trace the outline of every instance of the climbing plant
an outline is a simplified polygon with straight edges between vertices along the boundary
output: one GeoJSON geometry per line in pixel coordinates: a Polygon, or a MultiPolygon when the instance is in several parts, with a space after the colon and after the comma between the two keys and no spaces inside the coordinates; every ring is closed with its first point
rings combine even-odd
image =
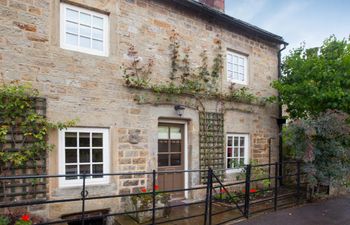
{"type": "MultiPolygon", "coordinates": [[[[191,60],[190,56],[191,50],[189,47],[180,48],[179,34],[173,31],[169,39],[170,42],[169,47],[171,64],[170,65],[169,81],[165,82],[158,82],[152,85],[150,77],[155,62],[151,59],[146,63],[142,63],[134,46],[130,47],[128,53],[130,60],[129,64],[124,64],[123,69],[125,84],[128,87],[133,88],[146,89],[151,91],[159,96],[158,100],[166,94],[166,102],[176,96],[185,95],[196,98],[199,106],[203,109],[205,100],[216,100],[220,102],[224,101],[233,102],[237,102],[262,105],[265,104],[264,100],[259,98],[250,92],[248,88],[236,88],[232,85],[230,89],[225,93],[221,91],[221,85],[219,81],[222,76],[224,59],[222,49],[222,42],[218,37],[213,40],[214,48],[212,53],[214,56],[213,61],[209,64],[208,51],[204,49],[200,54],[200,66],[197,68],[191,68],[191,60]]],[[[135,98],[140,104],[145,100],[145,96],[139,96],[135,98]]]]}
{"type": "MultiPolygon", "coordinates": [[[[45,159],[47,151],[52,149],[52,145],[48,144],[47,139],[48,130],[52,128],[58,129],[62,129],[66,127],[74,125],[75,121],[61,122],[54,123],[49,121],[45,116],[37,111],[35,106],[39,96],[38,91],[27,85],[21,85],[17,81],[9,84],[3,84],[0,88],[0,175],[7,175],[12,171],[17,169],[24,168],[30,163],[34,169],[41,169],[37,165],[38,162],[45,159]]],[[[3,190],[5,194],[5,182],[3,182],[3,190]]],[[[41,173],[43,171],[37,171],[37,173],[41,173]]]]}

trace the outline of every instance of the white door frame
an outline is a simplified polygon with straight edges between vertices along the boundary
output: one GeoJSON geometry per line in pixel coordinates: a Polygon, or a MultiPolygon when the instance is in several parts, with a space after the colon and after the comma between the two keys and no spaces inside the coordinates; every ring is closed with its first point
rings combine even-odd
{"type": "MultiPolygon", "coordinates": [[[[188,170],[189,165],[188,160],[188,122],[183,120],[179,120],[173,119],[175,120],[169,119],[160,119],[159,118],[158,123],[178,124],[184,125],[184,170],[188,170]]],[[[189,174],[188,172],[184,172],[184,176],[185,182],[184,181],[185,187],[184,187],[186,190],[189,186],[189,174]]],[[[185,191],[185,197],[187,200],[188,196],[188,191],[185,191]]],[[[158,152],[157,153],[158,155],[158,152]]]]}

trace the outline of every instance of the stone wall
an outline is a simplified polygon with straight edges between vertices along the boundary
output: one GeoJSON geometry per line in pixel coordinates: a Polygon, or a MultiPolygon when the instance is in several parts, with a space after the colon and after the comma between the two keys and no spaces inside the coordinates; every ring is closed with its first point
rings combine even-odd
{"type": "MultiPolygon", "coordinates": [[[[213,42],[216,37],[222,39],[224,49],[229,49],[249,55],[249,79],[248,86],[257,96],[268,96],[277,94],[270,86],[271,81],[277,78],[277,45],[265,42],[256,37],[245,36],[241,31],[229,29],[226,24],[217,24],[214,20],[161,1],[139,0],[71,0],[73,2],[108,12],[110,27],[110,48],[108,57],[102,57],[61,49],[59,45],[59,0],[0,0],[0,74],[4,82],[19,80],[23,83],[29,83],[40,91],[41,95],[47,99],[47,117],[53,121],[62,121],[80,118],[77,126],[98,127],[110,127],[110,144],[111,172],[150,171],[157,168],[157,128],[159,118],[179,119],[171,105],[156,106],[136,104],[134,100],[135,90],[131,90],[123,86],[121,64],[129,59],[126,55],[129,46],[134,45],[144,61],[152,57],[155,61],[154,71],[151,82],[159,82],[168,80],[170,68],[169,36],[174,28],[180,34],[182,47],[190,47],[191,67],[200,66],[200,54],[204,48],[211,52],[214,47],[213,42]]],[[[268,138],[278,136],[278,130],[275,118],[279,115],[277,106],[260,107],[231,103],[234,107],[249,109],[228,111],[225,115],[225,133],[250,133],[250,143],[251,157],[265,163],[268,156],[268,138]]],[[[122,176],[111,179],[111,185],[89,187],[91,195],[134,192],[136,188],[150,185],[146,176],[122,176]]],[[[182,119],[188,121],[189,170],[199,168],[198,139],[198,111],[187,108],[182,119]]],[[[67,204],[56,204],[47,210],[51,218],[56,218],[63,214],[77,212],[80,208],[67,204]]],[[[52,198],[57,198],[80,193],[67,189],[59,189],[57,181],[51,180],[49,192],[52,198]]],[[[108,207],[115,211],[119,210],[119,200],[112,202],[99,201],[87,205],[88,210],[108,207]]],[[[50,174],[58,174],[58,148],[49,153],[48,161],[50,174]]],[[[52,131],[49,142],[58,146],[57,131],[52,131]]],[[[277,160],[278,142],[273,141],[273,161],[277,160]]],[[[189,176],[189,184],[194,185],[199,183],[198,175],[189,176]]],[[[229,85],[225,77],[221,77],[222,90],[227,89],[229,85]]]]}

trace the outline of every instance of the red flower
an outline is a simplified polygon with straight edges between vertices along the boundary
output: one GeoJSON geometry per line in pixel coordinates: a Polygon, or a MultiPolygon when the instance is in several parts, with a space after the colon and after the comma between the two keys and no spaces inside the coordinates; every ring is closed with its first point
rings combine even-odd
{"type": "Polygon", "coordinates": [[[256,193],[258,191],[255,189],[250,189],[250,193],[256,193]]]}
{"type": "Polygon", "coordinates": [[[28,221],[29,223],[30,219],[30,216],[26,214],[22,216],[21,219],[23,221],[28,221]]]}
{"type": "Polygon", "coordinates": [[[225,193],[225,191],[226,190],[222,189],[221,188],[220,193],[225,193]]]}
{"type": "Polygon", "coordinates": [[[141,188],[141,192],[146,193],[147,192],[146,188],[141,188]]]}
{"type": "Polygon", "coordinates": [[[154,188],[156,191],[159,190],[159,186],[158,185],[154,185],[154,188]]]}
{"type": "MultiPolygon", "coordinates": [[[[256,193],[258,191],[255,189],[250,189],[250,191],[248,192],[252,193],[256,193]]],[[[244,188],[242,192],[245,193],[245,189],[244,188]]]]}

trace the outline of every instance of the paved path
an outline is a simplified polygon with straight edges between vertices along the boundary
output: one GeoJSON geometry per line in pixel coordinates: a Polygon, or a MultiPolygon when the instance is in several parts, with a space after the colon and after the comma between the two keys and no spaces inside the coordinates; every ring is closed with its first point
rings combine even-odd
{"type": "Polygon", "coordinates": [[[304,205],[299,207],[287,209],[271,213],[264,215],[259,215],[243,222],[237,224],[240,225],[350,225],[350,195],[348,196],[338,197],[338,198],[304,205]]]}

